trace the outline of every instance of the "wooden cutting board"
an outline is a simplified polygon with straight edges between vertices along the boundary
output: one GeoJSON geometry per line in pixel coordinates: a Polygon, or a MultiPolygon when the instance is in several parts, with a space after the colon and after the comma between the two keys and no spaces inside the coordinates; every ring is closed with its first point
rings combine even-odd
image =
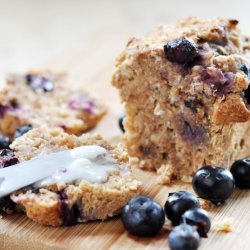
{"type": "MultiPolygon", "coordinates": [[[[37,1],[27,0],[13,1],[5,1],[0,10],[0,55],[1,73],[18,69],[23,70],[36,66],[67,70],[71,73],[71,80],[77,85],[85,86],[100,96],[106,103],[109,109],[108,114],[92,133],[98,132],[110,141],[116,143],[120,141],[121,133],[117,124],[117,119],[122,110],[117,91],[111,87],[110,81],[115,62],[115,58],[124,46],[126,41],[132,33],[140,35],[153,29],[156,24],[162,22],[168,22],[187,15],[186,11],[192,6],[192,14],[203,13],[207,16],[221,15],[219,11],[227,4],[231,10],[229,16],[243,19],[243,26],[248,27],[248,15],[250,4],[244,2],[242,10],[235,13],[234,2],[223,0],[215,2],[216,6],[212,5],[211,1],[204,1],[200,6],[196,0],[184,1],[181,9],[178,1],[151,1],[139,1],[96,1],[65,0],[55,1],[37,1]],[[143,12],[141,8],[143,4],[143,12]]],[[[104,222],[94,222],[68,227],[55,228],[39,226],[21,214],[13,215],[2,215],[0,222],[0,249],[16,250],[31,249],[37,250],[42,249],[162,249],[168,249],[167,245],[168,227],[165,228],[159,236],[152,238],[139,238],[128,235],[124,229],[119,216],[104,222]]],[[[212,217],[212,228],[207,239],[202,239],[201,249],[207,249],[246,250],[250,249],[250,191],[242,191],[236,190],[231,198],[222,207],[212,208],[209,211],[212,217]],[[222,221],[228,217],[232,219],[232,233],[222,233],[214,230],[214,223],[222,221]]],[[[164,205],[168,192],[190,189],[190,186],[179,183],[170,187],[158,184],[156,173],[133,169],[143,184],[143,194],[153,196],[160,204],[164,205]]]]}
{"type": "MultiPolygon", "coordinates": [[[[0,222],[0,249],[6,249],[11,250],[16,249],[20,250],[32,249],[36,250],[43,249],[137,249],[168,249],[167,245],[168,227],[167,225],[159,236],[152,238],[139,238],[128,235],[124,229],[119,217],[114,218],[104,222],[100,221],[68,227],[54,228],[41,226],[28,219],[24,215],[18,214],[12,215],[2,215],[0,222]]],[[[213,225],[208,238],[202,240],[201,249],[233,249],[237,250],[242,249],[250,249],[250,240],[249,236],[250,232],[250,192],[236,190],[231,198],[223,206],[210,209],[209,211],[212,217],[212,225],[229,217],[232,221],[232,233],[222,233],[215,230],[213,225]]],[[[100,132],[110,141],[115,143],[120,141],[121,134],[117,125],[118,115],[120,108],[119,102],[114,100],[117,95],[107,83],[100,86],[99,93],[104,93],[110,109],[110,111],[94,132],[100,132]]],[[[134,169],[135,174],[143,183],[142,193],[153,197],[163,206],[168,193],[172,191],[185,190],[191,190],[191,186],[180,183],[169,187],[158,184],[156,173],[143,171],[139,169],[134,169]]]]}

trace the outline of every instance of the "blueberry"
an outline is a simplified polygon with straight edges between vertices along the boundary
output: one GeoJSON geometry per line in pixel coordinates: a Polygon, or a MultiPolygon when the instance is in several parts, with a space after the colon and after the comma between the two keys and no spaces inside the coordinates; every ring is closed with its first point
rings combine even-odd
{"type": "Polygon", "coordinates": [[[9,196],[7,196],[0,199],[0,211],[11,212],[15,210],[16,204],[11,200],[9,196]]]}
{"type": "Polygon", "coordinates": [[[236,186],[241,189],[250,189],[250,158],[246,159],[243,159],[235,161],[232,165],[230,170],[234,178],[236,186]]]}
{"type": "Polygon", "coordinates": [[[52,83],[49,79],[48,79],[43,76],[32,74],[27,74],[26,77],[26,82],[33,90],[37,90],[40,89],[44,91],[44,92],[48,92],[53,91],[54,87],[53,81],[52,83]]]}
{"type": "Polygon", "coordinates": [[[167,218],[171,221],[173,225],[177,225],[180,223],[183,213],[192,208],[196,208],[200,207],[200,205],[199,201],[195,196],[188,192],[184,191],[178,191],[180,192],[170,193],[168,196],[167,200],[165,204],[165,211],[167,218]]]}
{"type": "Polygon", "coordinates": [[[0,150],[0,169],[3,168],[16,164],[19,162],[17,158],[14,154],[12,150],[7,149],[4,149],[0,150]]]}
{"type": "Polygon", "coordinates": [[[125,115],[121,115],[119,118],[119,119],[118,123],[120,128],[123,133],[125,132],[124,125],[123,123],[126,116],[125,115]]]}
{"type": "Polygon", "coordinates": [[[198,249],[200,242],[200,237],[198,233],[194,227],[187,224],[181,224],[181,225],[174,227],[172,231],[170,233],[168,239],[169,246],[171,250],[194,250],[198,249]]]}
{"type": "Polygon", "coordinates": [[[244,74],[248,77],[249,77],[249,70],[247,66],[245,65],[247,64],[243,64],[240,68],[241,72],[242,70],[244,74]]]}
{"type": "Polygon", "coordinates": [[[164,46],[164,50],[165,56],[170,61],[182,64],[186,64],[190,63],[194,61],[198,55],[198,50],[196,45],[191,39],[185,38],[181,38],[171,41],[167,42],[164,46]]]}
{"type": "Polygon", "coordinates": [[[244,92],[244,97],[249,105],[250,103],[250,85],[249,83],[248,87],[244,92]]]}
{"type": "Polygon", "coordinates": [[[126,230],[130,233],[137,236],[153,236],[157,234],[162,228],[165,221],[165,216],[163,208],[151,198],[146,196],[136,196],[129,201],[125,206],[123,210],[122,217],[122,221],[126,230]]]}
{"type": "Polygon", "coordinates": [[[0,118],[3,118],[8,111],[12,111],[19,108],[19,103],[18,105],[17,101],[13,100],[4,104],[0,104],[0,118]]]}
{"type": "Polygon", "coordinates": [[[234,85],[236,75],[232,72],[226,72],[224,73],[221,69],[217,68],[201,68],[200,71],[200,80],[205,84],[210,87],[213,96],[216,96],[222,98],[228,93],[231,91],[234,85]]]}
{"type": "Polygon", "coordinates": [[[0,136],[0,149],[8,149],[10,144],[10,140],[9,137],[1,135],[0,136]]]}
{"type": "Polygon", "coordinates": [[[14,140],[19,137],[23,135],[29,131],[30,130],[34,128],[31,124],[27,124],[29,125],[25,125],[17,129],[14,135],[14,140]]]}
{"type": "MultiPolygon", "coordinates": [[[[247,64],[243,64],[240,68],[240,69],[247,77],[249,81],[250,79],[250,75],[249,68],[245,65],[247,64]]],[[[250,85],[248,85],[248,87],[244,92],[244,96],[248,104],[250,104],[250,85]]]]}
{"type": "Polygon", "coordinates": [[[197,227],[197,230],[200,236],[200,237],[204,237],[207,238],[207,234],[209,231],[211,227],[211,222],[208,213],[204,210],[200,208],[194,208],[185,212],[182,216],[182,222],[197,227]]]}
{"type": "Polygon", "coordinates": [[[68,226],[76,224],[78,221],[82,219],[81,207],[80,206],[78,203],[73,204],[73,206],[69,207],[67,194],[63,191],[59,191],[58,194],[60,202],[60,208],[61,216],[63,223],[63,225],[68,226]]]}
{"type": "Polygon", "coordinates": [[[228,198],[229,198],[232,193],[234,189],[235,184],[234,183],[234,179],[230,171],[220,167],[209,166],[205,166],[197,170],[197,171],[193,177],[192,183],[194,191],[195,191],[198,196],[202,198],[210,201],[216,204],[216,203],[220,203],[224,201],[228,198]]]}

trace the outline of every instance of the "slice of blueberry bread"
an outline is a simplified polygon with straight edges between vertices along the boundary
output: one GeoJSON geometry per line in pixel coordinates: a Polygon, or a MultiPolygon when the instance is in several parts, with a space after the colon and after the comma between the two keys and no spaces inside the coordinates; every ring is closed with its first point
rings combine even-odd
{"type": "MultiPolygon", "coordinates": [[[[127,153],[122,146],[113,146],[109,144],[98,135],[92,136],[85,134],[79,137],[64,132],[59,128],[50,129],[46,128],[35,128],[15,140],[10,147],[13,151],[7,150],[0,156],[0,167],[7,167],[18,162],[23,162],[39,156],[84,146],[93,145],[100,147],[106,151],[105,157],[111,160],[115,168],[108,171],[106,179],[97,183],[84,178],[67,182],[61,179],[53,182],[43,181],[13,193],[10,197],[2,199],[2,207],[6,211],[13,209],[25,212],[28,217],[40,224],[54,226],[69,225],[92,220],[103,220],[113,216],[121,212],[122,207],[134,196],[139,193],[140,183],[134,177],[129,166],[127,153]]],[[[59,165],[58,169],[55,173],[61,172],[63,174],[67,172],[69,173],[74,169],[62,171],[59,165]]],[[[92,172],[96,170],[90,169],[92,172]]]]}
{"type": "Polygon", "coordinates": [[[68,81],[65,74],[61,73],[56,73],[49,71],[32,71],[26,74],[13,74],[8,76],[7,81],[7,86],[0,90],[0,132],[11,137],[13,136],[16,130],[24,125],[31,125],[35,127],[41,126],[58,127],[62,127],[67,133],[79,134],[93,128],[103,116],[107,109],[96,99],[91,96],[83,89],[75,87],[68,81]]]}
{"type": "Polygon", "coordinates": [[[127,114],[125,121],[125,141],[129,154],[137,160],[139,165],[143,168],[157,171],[162,181],[166,183],[176,178],[187,182],[198,167],[213,164],[228,168],[235,159],[250,156],[250,112],[249,63],[250,47],[249,38],[241,34],[237,20],[217,19],[210,20],[191,17],[170,25],[161,26],[150,36],[140,39],[134,38],[130,39],[124,51],[118,59],[113,78],[113,85],[118,88],[127,114]]]}

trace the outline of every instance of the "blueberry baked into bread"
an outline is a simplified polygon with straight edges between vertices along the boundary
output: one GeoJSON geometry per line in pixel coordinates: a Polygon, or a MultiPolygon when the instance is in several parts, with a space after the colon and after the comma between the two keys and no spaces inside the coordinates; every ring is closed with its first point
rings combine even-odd
{"type": "MultiPolygon", "coordinates": [[[[2,150],[0,154],[0,168],[9,169],[13,167],[18,163],[23,163],[27,164],[29,160],[36,159],[36,164],[29,166],[34,169],[44,157],[54,155],[47,163],[56,160],[61,163],[56,166],[51,166],[54,170],[53,174],[32,184],[25,188],[19,190],[0,200],[0,205],[4,211],[12,210],[23,211],[31,219],[40,224],[54,226],[69,225],[77,223],[100,219],[103,220],[118,214],[126,203],[139,192],[140,182],[136,180],[130,170],[127,153],[122,146],[113,146],[109,144],[98,135],[92,136],[85,134],[78,137],[64,132],[59,128],[35,128],[15,140],[10,146],[11,150],[2,150]],[[71,164],[65,164],[65,154],[71,152],[74,160],[71,164]],[[62,154],[60,156],[56,156],[57,152],[62,154]]],[[[43,167],[40,172],[50,171],[49,168],[43,167]]],[[[0,186],[0,196],[4,188],[0,186]]],[[[13,179],[9,186],[15,185],[13,179]]],[[[39,171],[36,171],[35,175],[39,175],[39,171]]],[[[23,165],[20,169],[27,167],[23,165]]],[[[17,176],[15,176],[17,183],[18,181],[17,176]]],[[[32,175],[31,168],[29,174],[32,175]]]]}
{"type": "Polygon", "coordinates": [[[85,89],[77,88],[73,88],[70,83],[65,74],[48,71],[44,70],[45,71],[31,71],[26,74],[12,74],[7,77],[7,86],[6,86],[0,90],[0,132],[5,135],[12,137],[17,129],[25,125],[31,125],[34,127],[44,126],[53,127],[62,127],[67,133],[79,134],[93,128],[103,116],[107,110],[102,103],[88,94],[85,89]]]}
{"type": "Polygon", "coordinates": [[[125,143],[129,153],[138,163],[143,168],[157,171],[163,183],[168,183],[173,179],[179,179],[189,182],[194,172],[201,166],[210,165],[229,167],[234,160],[250,156],[250,112],[249,63],[250,47],[249,38],[241,34],[238,25],[238,21],[219,18],[215,19],[201,19],[190,17],[173,24],[159,27],[152,35],[141,39],[135,38],[130,39],[125,49],[117,60],[116,69],[113,76],[113,85],[118,88],[127,114],[125,121],[125,143]]]}

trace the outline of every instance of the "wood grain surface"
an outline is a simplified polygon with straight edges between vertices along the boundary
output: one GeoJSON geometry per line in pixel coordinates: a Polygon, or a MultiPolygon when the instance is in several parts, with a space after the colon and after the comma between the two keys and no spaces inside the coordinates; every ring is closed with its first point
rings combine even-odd
{"type": "MultiPolygon", "coordinates": [[[[6,1],[0,0],[0,75],[3,84],[5,73],[15,71],[24,71],[31,68],[47,68],[55,70],[67,70],[71,75],[71,80],[78,85],[84,85],[102,98],[109,108],[109,113],[93,132],[102,133],[110,142],[119,142],[121,135],[117,123],[117,119],[122,110],[117,91],[110,86],[110,81],[115,62],[115,58],[121,51],[129,37],[142,35],[151,32],[157,24],[170,22],[189,15],[196,15],[200,17],[213,17],[220,16],[238,18],[243,30],[249,33],[249,16],[250,2],[246,0],[237,1],[229,0],[171,0],[156,0],[152,1],[146,0],[103,1],[91,0],[82,1],[78,0],[47,0],[39,1],[32,0],[6,1]]],[[[103,222],[94,222],[71,227],[53,228],[40,226],[19,214],[14,215],[3,215],[0,221],[0,249],[35,249],[161,249],[168,249],[167,244],[168,227],[167,226],[159,236],[152,238],[140,238],[129,236],[124,230],[119,217],[103,222]]],[[[220,207],[210,209],[213,224],[228,217],[232,220],[232,233],[221,233],[212,228],[208,239],[203,239],[200,249],[210,249],[245,250],[250,249],[250,192],[236,190],[227,203],[220,207]]],[[[169,187],[158,184],[156,173],[146,172],[135,169],[137,176],[143,183],[143,193],[152,196],[163,205],[169,191],[191,188],[182,184],[169,187]]]]}

